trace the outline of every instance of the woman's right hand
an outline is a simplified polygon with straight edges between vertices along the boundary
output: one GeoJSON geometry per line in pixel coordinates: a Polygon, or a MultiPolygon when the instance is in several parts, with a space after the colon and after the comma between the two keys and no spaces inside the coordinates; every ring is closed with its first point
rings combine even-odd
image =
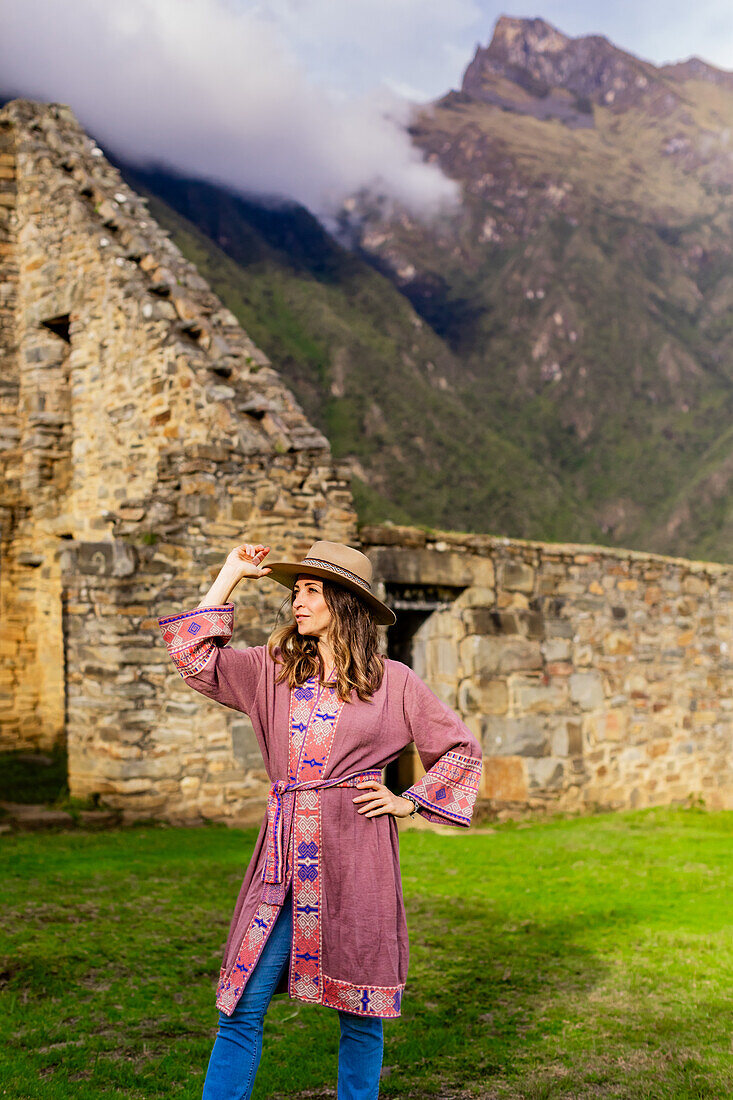
{"type": "Polygon", "coordinates": [[[227,568],[238,574],[240,578],[249,577],[259,578],[267,575],[271,571],[268,566],[262,567],[261,563],[270,551],[270,547],[262,544],[249,544],[245,543],[234,548],[228,555],[225,563],[227,568]]]}

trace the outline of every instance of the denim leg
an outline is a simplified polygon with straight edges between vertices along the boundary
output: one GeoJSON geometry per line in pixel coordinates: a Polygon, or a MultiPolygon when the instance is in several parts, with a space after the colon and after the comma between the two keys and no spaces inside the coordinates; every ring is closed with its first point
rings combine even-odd
{"type": "Polygon", "coordinates": [[[219,1013],[219,1026],[205,1080],[202,1100],[250,1100],[262,1051],[264,1017],[277,984],[288,963],[291,947],[292,919],[292,890],[288,890],[285,901],[241,997],[231,1016],[219,1013]]]}
{"type": "Polygon", "coordinates": [[[341,1031],[339,1049],[337,1100],[378,1100],[379,1086],[383,1054],[383,1028],[382,1019],[377,1017],[363,1017],[338,1010],[341,1031]]]}

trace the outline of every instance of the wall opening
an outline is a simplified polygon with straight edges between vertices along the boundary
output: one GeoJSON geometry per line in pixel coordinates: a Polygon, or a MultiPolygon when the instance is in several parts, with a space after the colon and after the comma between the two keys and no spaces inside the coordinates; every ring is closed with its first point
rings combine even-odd
{"type": "MultiPolygon", "coordinates": [[[[397,622],[387,631],[387,656],[407,665],[421,675],[422,669],[415,669],[415,641],[418,631],[436,611],[447,610],[464,588],[455,586],[423,585],[388,583],[386,587],[386,601],[397,614],[397,622]]],[[[398,794],[413,784],[416,778],[416,766],[420,763],[414,745],[410,745],[397,759],[388,765],[385,771],[385,785],[398,794]]]]}
{"type": "Polygon", "coordinates": [[[44,320],[41,324],[65,342],[70,344],[70,314],[66,314],[44,320]]]}

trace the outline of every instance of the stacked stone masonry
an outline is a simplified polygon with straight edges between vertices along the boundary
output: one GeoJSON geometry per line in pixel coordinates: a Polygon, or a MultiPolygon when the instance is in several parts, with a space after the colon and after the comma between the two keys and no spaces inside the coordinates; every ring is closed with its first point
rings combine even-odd
{"type": "MultiPolygon", "coordinates": [[[[414,669],[462,716],[484,746],[483,805],[498,810],[637,806],[702,797],[710,806],[733,806],[731,767],[731,567],[593,547],[564,546],[482,536],[436,535],[388,526],[357,531],[347,472],[333,463],[327,441],[311,426],[276,372],[65,107],[15,100],[0,111],[0,607],[0,735],[3,749],[44,749],[66,742],[72,795],[95,795],[130,818],[257,820],[268,784],[248,719],[194,694],[174,671],[160,637],[156,619],[198,604],[230,548],[249,537],[271,544],[275,554],[302,554],[317,537],[365,545],[384,595],[397,606],[425,607],[410,643],[414,669]]],[[[256,584],[237,589],[235,645],[260,644],[268,637],[282,600],[274,585],[256,584]]],[[[401,775],[421,773],[417,757],[407,753],[401,775]]]]}
{"type": "Polygon", "coordinates": [[[730,672],[733,643],[733,566],[596,546],[570,545],[471,535],[438,534],[387,526],[362,529],[361,538],[388,593],[404,586],[441,585],[452,589],[452,596],[421,625],[413,640],[413,665],[447,704],[456,709],[482,744],[484,755],[482,797],[494,810],[629,808],[702,799],[711,808],[733,808],[733,679],[730,672]]]}
{"type": "MultiPolygon", "coordinates": [[[[327,442],[311,425],[268,361],[149,215],[144,202],[123,181],[66,107],[17,100],[0,111],[0,333],[2,344],[0,467],[0,596],[3,623],[0,716],[4,748],[45,749],[67,740],[71,794],[96,795],[131,815],[228,816],[259,802],[266,780],[248,720],[194,695],[173,671],[157,630],[157,616],[195,605],[206,591],[229,549],[254,533],[283,554],[301,553],[319,535],[345,541],[355,539],[355,517],[345,473],[334,467],[327,442]]],[[[264,641],[282,600],[273,589],[256,586],[238,594],[238,642],[249,645],[264,641]]]]}

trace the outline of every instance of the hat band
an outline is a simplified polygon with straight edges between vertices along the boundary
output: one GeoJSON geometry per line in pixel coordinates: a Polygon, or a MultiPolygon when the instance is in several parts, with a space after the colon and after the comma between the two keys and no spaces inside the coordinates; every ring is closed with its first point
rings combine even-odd
{"type": "Polygon", "coordinates": [[[299,564],[304,565],[310,565],[330,570],[343,576],[363,588],[367,591],[371,592],[371,587],[369,583],[356,574],[331,562],[323,560],[308,557],[302,560],[299,564]]]}

